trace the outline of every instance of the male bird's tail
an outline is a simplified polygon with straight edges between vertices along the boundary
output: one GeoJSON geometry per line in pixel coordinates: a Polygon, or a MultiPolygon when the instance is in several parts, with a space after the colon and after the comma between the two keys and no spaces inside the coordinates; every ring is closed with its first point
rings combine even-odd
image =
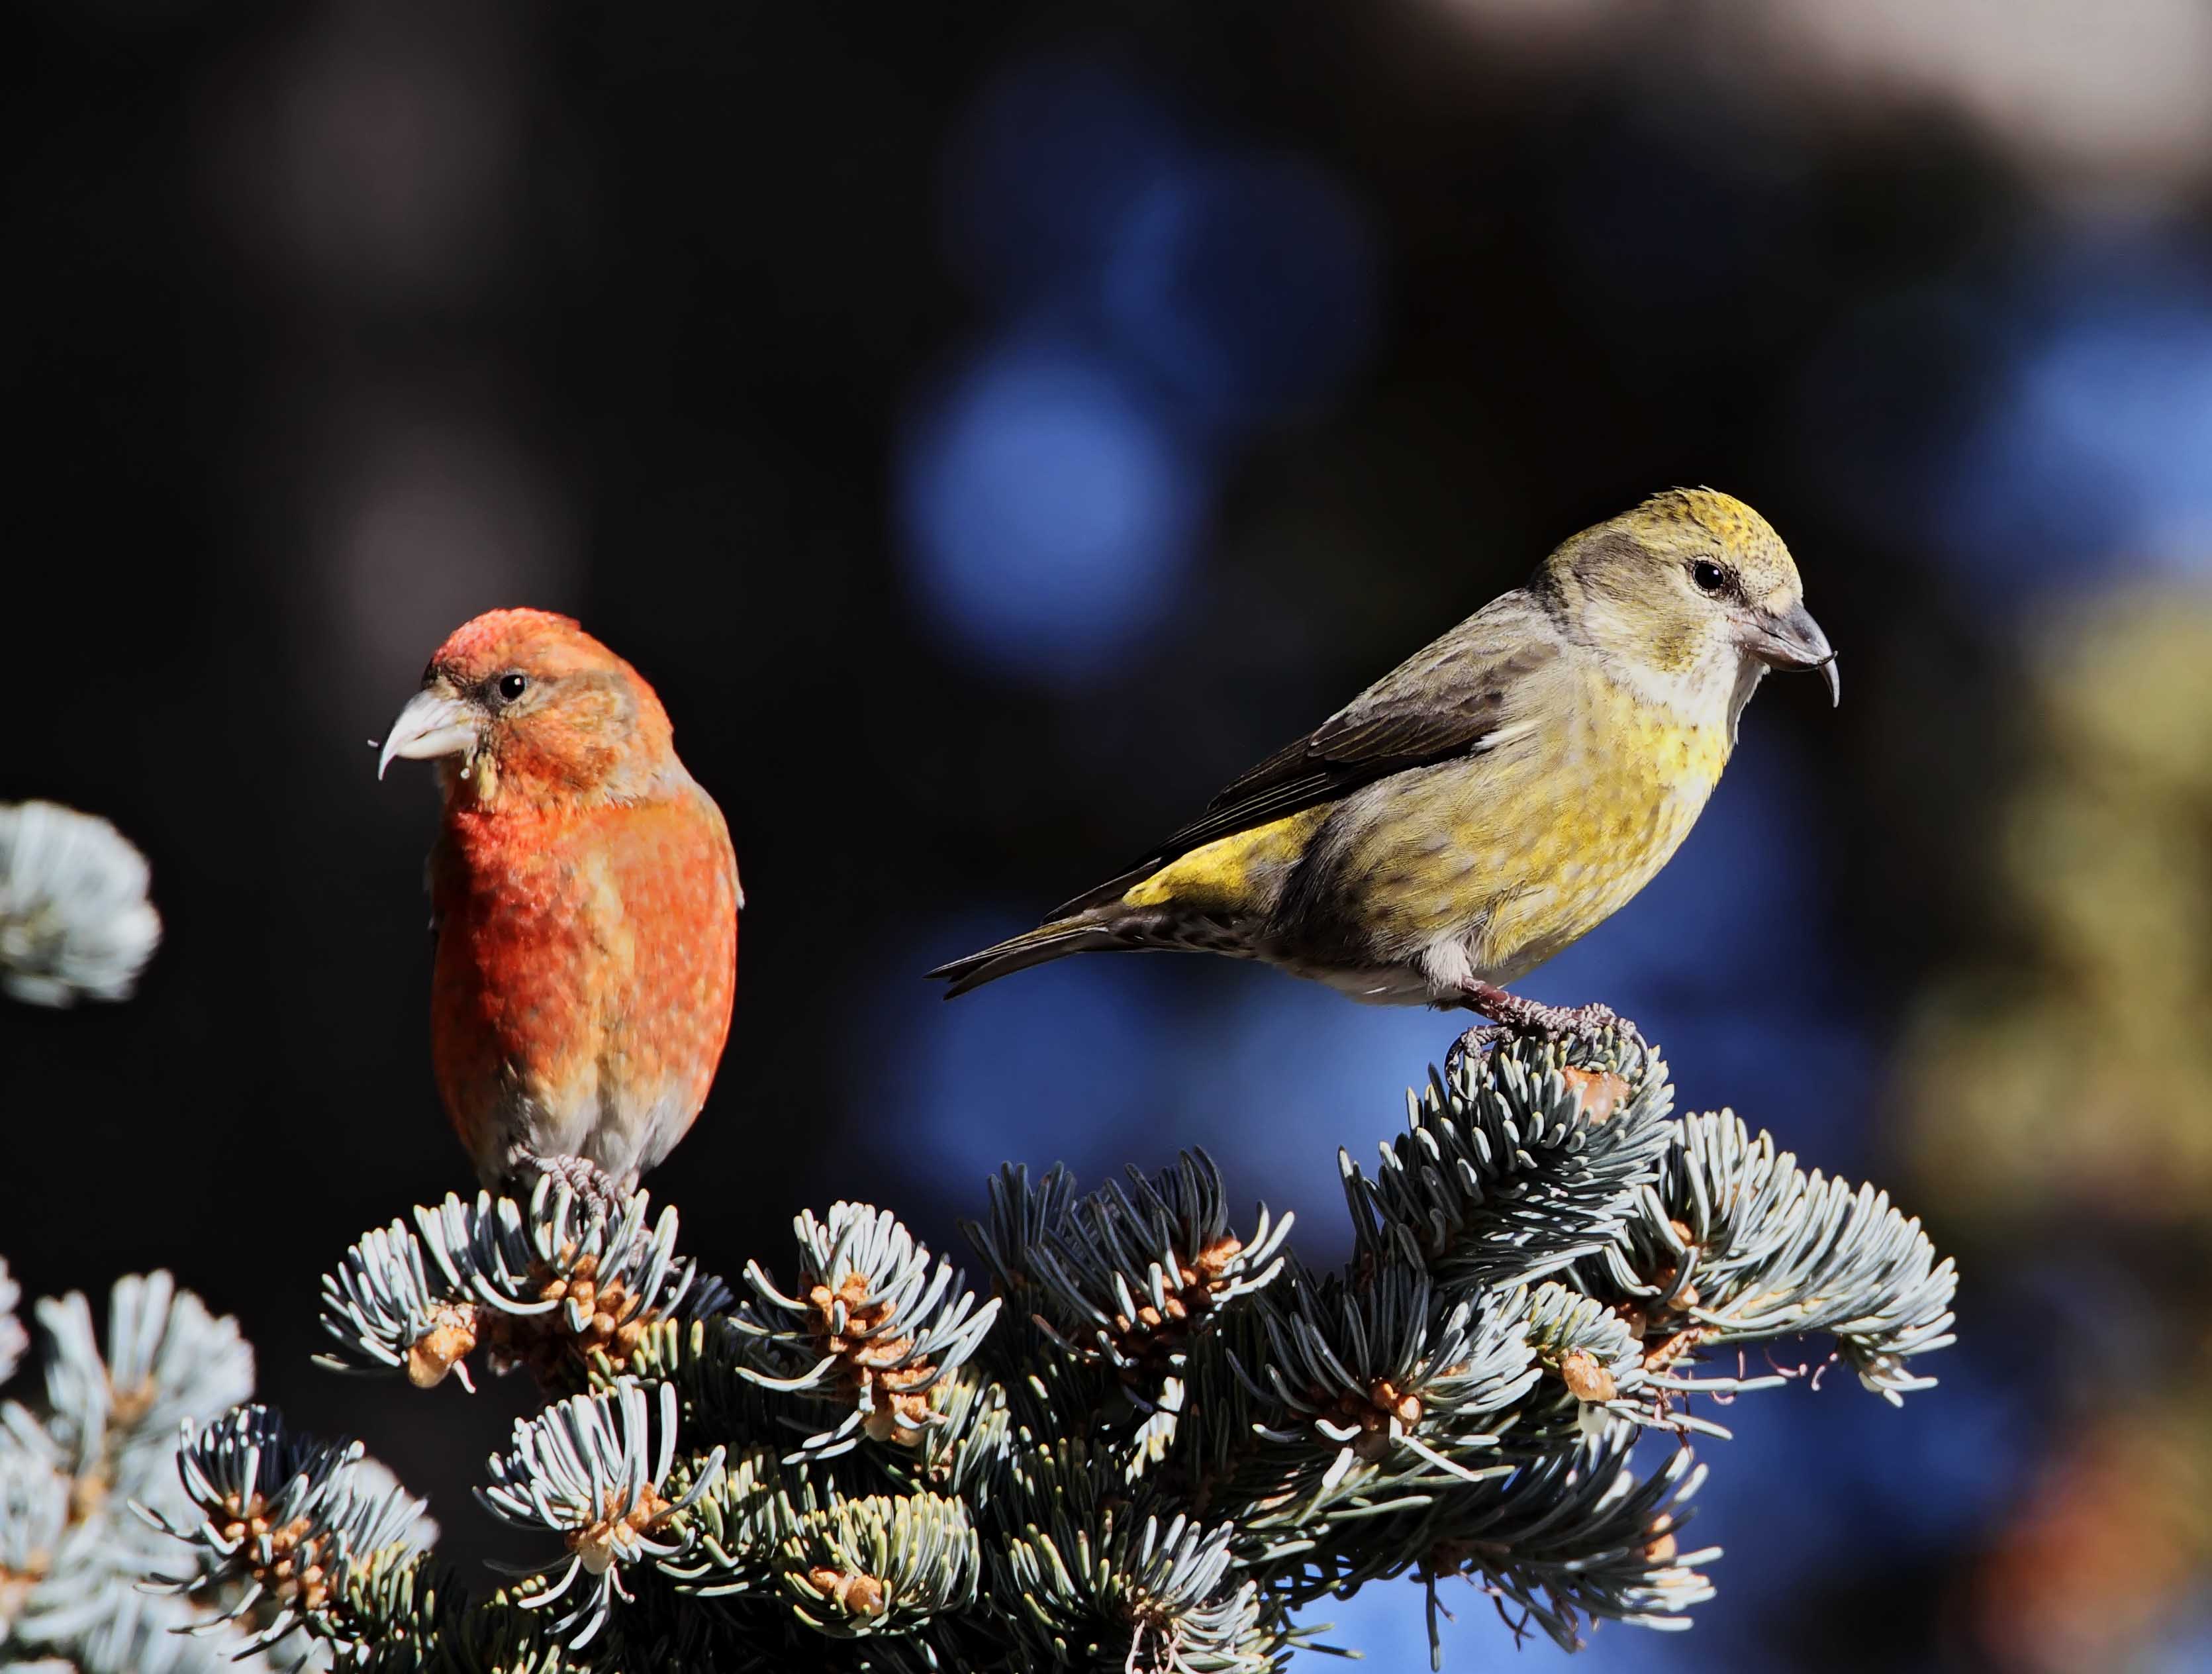
{"type": "Polygon", "coordinates": [[[928,971],[927,977],[949,981],[945,998],[951,999],[1001,977],[1074,953],[1133,949],[1148,945],[1126,922],[1127,914],[1095,911],[1048,922],[1038,928],[928,971]]]}

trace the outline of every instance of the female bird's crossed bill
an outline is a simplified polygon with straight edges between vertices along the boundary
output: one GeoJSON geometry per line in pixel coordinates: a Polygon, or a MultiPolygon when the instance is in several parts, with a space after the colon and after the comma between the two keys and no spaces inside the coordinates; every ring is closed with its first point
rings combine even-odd
{"type": "Polygon", "coordinates": [[[395,758],[440,759],[443,816],[428,867],[437,944],[432,984],[432,1064],[447,1110],[484,1184],[495,1189],[551,1172],[604,1208],[612,1190],[629,1190],[680,1141],[702,1108],[726,1045],[732,1012],[740,885],[724,816],[675,755],[671,723],[655,692],[631,667],[568,618],[538,610],[495,610],[459,627],[438,650],[384,746],[379,774],[395,758]]]}
{"type": "Polygon", "coordinates": [[[1157,949],[1205,951],[1255,959],[1324,982],[1364,1001],[1465,1007],[1512,1027],[1555,1032],[1609,1022],[1605,1007],[1548,1008],[1504,990],[1512,982],[1604,922],[1654,876],[1689,831],[1729,759],[1741,710],[1768,668],[1819,669],[1838,697],[1836,656],[1804,606],[1799,572],[1782,540],[1758,513],[1729,496],[1703,489],[1668,490],[1563,543],[1521,587],[1503,595],[1378,681],[1327,721],[1231,782],[1188,825],[1124,874],[1065,904],[1037,928],[936,969],[951,998],[999,977],[1074,953],[1157,949]]]}

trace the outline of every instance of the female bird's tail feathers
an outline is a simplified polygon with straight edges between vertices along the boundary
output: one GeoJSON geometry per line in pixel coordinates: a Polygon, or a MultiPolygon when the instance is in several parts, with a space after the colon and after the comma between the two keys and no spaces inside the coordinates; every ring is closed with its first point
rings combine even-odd
{"type": "Polygon", "coordinates": [[[1146,945],[1105,915],[1085,916],[1052,921],[1036,928],[930,971],[928,977],[949,981],[945,998],[953,998],[997,978],[1071,954],[1097,951],[1128,950],[1146,945]]]}
{"type": "Polygon", "coordinates": [[[1133,907],[1113,886],[1104,887],[1075,901],[1038,928],[930,971],[928,977],[949,981],[945,998],[951,998],[1004,976],[1072,954],[1114,951],[1202,951],[1238,958],[1259,957],[1253,922],[1184,910],[1171,902],[1133,907]]]}

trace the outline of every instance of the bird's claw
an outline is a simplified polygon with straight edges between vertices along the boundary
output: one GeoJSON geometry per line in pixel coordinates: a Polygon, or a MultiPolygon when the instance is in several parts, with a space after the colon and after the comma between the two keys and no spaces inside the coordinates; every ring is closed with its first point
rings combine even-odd
{"type": "Polygon", "coordinates": [[[589,1159],[570,1155],[532,1157],[531,1165],[541,1177],[568,1190],[603,1222],[611,1220],[623,1196],[615,1179],[589,1159]]]}
{"type": "Polygon", "coordinates": [[[1447,1064],[1507,1038],[1534,1038],[1549,1042],[1569,1041],[1592,1043],[1609,1034],[1639,1045],[1642,1038],[1635,1026],[1602,1002],[1572,1007],[1547,1005],[1486,983],[1477,985],[1466,1003],[1494,1020],[1491,1026],[1469,1029],[1455,1045],[1447,1064]]]}
{"type": "Polygon", "coordinates": [[[1604,1036],[1612,1034],[1639,1044],[1641,1038],[1634,1024],[1619,1015],[1610,1006],[1595,1002],[1580,1007],[1549,1008],[1556,1014],[1547,1020],[1549,1039],[1593,1042],[1604,1036]]]}
{"type": "Polygon", "coordinates": [[[1443,1069],[1447,1080],[1455,1080],[1468,1063],[1479,1057],[1511,1034],[1511,1031],[1499,1025],[1486,1024],[1469,1027],[1455,1039],[1445,1056],[1443,1069]]]}

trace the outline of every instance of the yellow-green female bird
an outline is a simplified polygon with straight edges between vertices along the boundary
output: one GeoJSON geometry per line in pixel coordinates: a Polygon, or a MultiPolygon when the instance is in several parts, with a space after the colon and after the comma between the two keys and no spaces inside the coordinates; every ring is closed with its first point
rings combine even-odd
{"type": "Polygon", "coordinates": [[[1372,1002],[1467,1007],[1515,1028],[1554,1033],[1601,1026],[1609,1011],[1547,1007],[1503,989],[1616,912],[1665,864],[1698,816],[1729,757],[1741,710],[1768,668],[1819,669],[1838,697],[1836,655],[1804,606],[1799,574],[1785,545],[1759,514],[1724,493],[1672,490],[1564,542],[1531,576],[1378,681],[1326,722],[1227,785],[1203,813],[1126,873],[1066,904],[1038,928],[937,969],[952,997],[996,977],[1071,953],[1179,948],[1261,960],[1372,1002]]]}

